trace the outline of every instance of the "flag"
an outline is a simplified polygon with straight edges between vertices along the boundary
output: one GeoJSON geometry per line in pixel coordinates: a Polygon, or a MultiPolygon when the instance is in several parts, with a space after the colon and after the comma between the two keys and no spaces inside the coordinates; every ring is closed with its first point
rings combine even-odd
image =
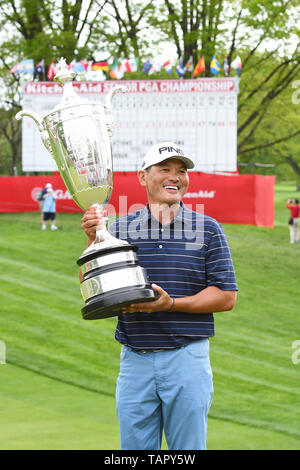
{"type": "Polygon", "coordinates": [[[171,61],[169,60],[165,62],[164,61],[163,66],[168,73],[171,74],[172,72],[172,70],[171,61]]]}
{"type": "Polygon", "coordinates": [[[92,66],[92,70],[94,71],[101,70],[105,72],[109,71],[108,70],[108,64],[107,60],[101,61],[94,61],[93,59],[92,66]]]}
{"type": "Polygon", "coordinates": [[[55,77],[56,72],[55,68],[56,70],[55,64],[53,58],[48,68],[47,75],[48,80],[53,80],[54,76],[55,77]]]}
{"type": "Polygon", "coordinates": [[[34,73],[34,63],[33,59],[26,59],[14,65],[14,66],[10,71],[10,73],[34,73]]]}
{"type": "Polygon", "coordinates": [[[142,73],[144,74],[148,72],[149,72],[150,68],[151,70],[152,65],[149,59],[147,59],[147,60],[143,65],[142,73]]]}
{"type": "Polygon", "coordinates": [[[224,60],[224,72],[227,77],[229,73],[229,66],[227,58],[227,56],[224,60]]]}
{"type": "Polygon", "coordinates": [[[186,70],[187,69],[183,66],[182,59],[180,59],[178,64],[176,68],[176,73],[181,77],[185,74],[186,70]]]}
{"type": "Polygon", "coordinates": [[[237,74],[240,74],[242,70],[242,64],[241,60],[239,56],[237,56],[231,64],[231,67],[234,68],[237,74]]]}
{"type": "Polygon", "coordinates": [[[109,73],[110,77],[113,79],[120,79],[123,77],[124,73],[124,69],[121,63],[120,65],[117,59],[114,59],[114,61],[111,69],[109,73]]]}
{"type": "Polygon", "coordinates": [[[75,62],[73,66],[73,71],[77,73],[81,72],[85,72],[86,70],[84,64],[81,62],[75,62]]]}
{"type": "Polygon", "coordinates": [[[199,61],[195,67],[194,71],[193,72],[193,76],[195,77],[201,73],[205,71],[205,63],[204,56],[202,56],[199,61]]]}
{"type": "Polygon", "coordinates": [[[138,66],[139,62],[138,58],[133,58],[135,59],[130,59],[129,62],[131,67],[131,71],[133,72],[138,71],[138,66]]]}
{"type": "Polygon", "coordinates": [[[109,74],[110,78],[115,79],[116,79],[116,76],[115,71],[118,67],[118,60],[116,59],[114,59],[114,61],[110,71],[109,70],[109,74]]]}
{"type": "Polygon", "coordinates": [[[154,73],[159,72],[161,69],[161,64],[158,60],[154,61],[149,71],[149,75],[153,74],[154,73]]]}
{"type": "Polygon", "coordinates": [[[192,72],[193,70],[193,59],[191,55],[190,58],[189,58],[185,67],[187,72],[192,72]]]}
{"type": "Polygon", "coordinates": [[[121,63],[124,69],[124,72],[130,73],[132,72],[136,72],[138,69],[138,59],[136,58],[132,59],[125,59],[121,61],[121,63]]]}
{"type": "Polygon", "coordinates": [[[44,59],[42,59],[36,66],[34,70],[34,78],[35,80],[38,74],[43,74],[44,72],[44,59]]]}
{"type": "Polygon", "coordinates": [[[213,57],[210,64],[210,70],[212,74],[217,75],[221,69],[221,67],[215,56],[213,56],[213,57]]]}
{"type": "Polygon", "coordinates": [[[83,60],[82,60],[78,63],[82,64],[85,70],[85,71],[89,71],[91,70],[92,62],[93,61],[88,61],[85,59],[83,60]]]}

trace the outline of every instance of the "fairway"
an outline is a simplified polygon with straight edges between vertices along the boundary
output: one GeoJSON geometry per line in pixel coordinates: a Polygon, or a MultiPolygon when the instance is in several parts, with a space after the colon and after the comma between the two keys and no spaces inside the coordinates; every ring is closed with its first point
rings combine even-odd
{"type": "MultiPolygon", "coordinates": [[[[116,418],[114,392],[119,366],[120,345],[114,340],[115,318],[93,321],[82,321],[80,310],[82,306],[76,261],[86,246],[85,236],[80,228],[81,214],[57,214],[58,232],[40,231],[40,213],[19,214],[0,214],[1,273],[0,310],[0,339],[6,345],[6,364],[0,364],[0,449],[119,449],[118,423],[116,418]]],[[[233,311],[215,314],[216,335],[210,342],[215,391],[208,424],[208,449],[300,449],[300,364],[292,362],[293,342],[300,341],[299,306],[300,275],[299,270],[300,244],[290,245],[287,222],[289,213],[285,207],[286,198],[298,197],[293,183],[276,185],[276,221],[274,229],[259,227],[223,224],[231,248],[239,287],[238,301],[233,311]]]]}

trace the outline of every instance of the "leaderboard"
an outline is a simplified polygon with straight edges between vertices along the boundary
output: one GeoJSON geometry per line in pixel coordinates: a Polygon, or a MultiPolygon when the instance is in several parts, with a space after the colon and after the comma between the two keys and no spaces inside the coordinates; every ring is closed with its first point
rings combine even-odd
{"type": "MultiPolygon", "coordinates": [[[[210,173],[222,171],[235,171],[237,167],[237,115],[238,77],[233,78],[207,78],[199,79],[112,81],[98,82],[72,82],[78,95],[90,100],[105,103],[105,97],[110,88],[117,85],[124,85],[129,89],[127,94],[120,93],[115,95],[112,101],[112,107],[115,124],[113,139],[113,171],[138,171],[144,154],[152,144],[164,141],[173,141],[177,144],[182,145],[195,162],[195,170],[210,173]]],[[[24,117],[22,127],[22,157],[23,171],[57,171],[55,162],[42,144],[37,126],[30,118],[24,117]]],[[[41,118],[52,111],[60,102],[62,95],[62,87],[56,82],[29,82],[24,86],[23,109],[35,111],[41,118]]]]}

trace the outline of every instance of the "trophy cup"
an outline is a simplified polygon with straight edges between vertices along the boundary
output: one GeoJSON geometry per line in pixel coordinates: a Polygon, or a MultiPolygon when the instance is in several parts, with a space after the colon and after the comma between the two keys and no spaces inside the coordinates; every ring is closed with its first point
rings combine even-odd
{"type": "MultiPolygon", "coordinates": [[[[85,211],[92,205],[97,205],[103,210],[109,202],[113,188],[112,137],[114,124],[111,106],[112,97],[119,92],[126,92],[127,88],[123,86],[115,86],[107,93],[105,104],[94,102],[81,98],[75,93],[72,83],[76,73],[68,69],[65,59],[61,58],[57,67],[57,73],[54,79],[60,83],[63,88],[63,96],[61,101],[53,110],[41,119],[35,112],[23,110],[17,113],[16,120],[26,116],[32,118],[38,126],[43,144],[52,155],[62,178],[73,199],[80,208],[85,211]]],[[[107,219],[104,218],[104,228],[97,231],[95,240],[83,253],[76,262],[81,268],[83,279],[79,287],[85,304],[81,310],[84,319],[99,319],[116,316],[122,313],[121,308],[132,303],[150,302],[156,299],[157,295],[149,283],[145,269],[139,265],[136,247],[111,235],[106,228],[107,219]]]]}

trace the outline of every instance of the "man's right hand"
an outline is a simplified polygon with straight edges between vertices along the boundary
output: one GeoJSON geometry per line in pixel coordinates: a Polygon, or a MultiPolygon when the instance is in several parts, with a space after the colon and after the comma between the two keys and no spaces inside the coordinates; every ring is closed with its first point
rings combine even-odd
{"type": "Polygon", "coordinates": [[[102,219],[107,215],[107,211],[102,211],[99,207],[95,206],[90,206],[84,214],[81,220],[81,226],[88,238],[88,246],[93,243],[96,237],[96,231],[103,228],[103,224],[102,219]]]}

